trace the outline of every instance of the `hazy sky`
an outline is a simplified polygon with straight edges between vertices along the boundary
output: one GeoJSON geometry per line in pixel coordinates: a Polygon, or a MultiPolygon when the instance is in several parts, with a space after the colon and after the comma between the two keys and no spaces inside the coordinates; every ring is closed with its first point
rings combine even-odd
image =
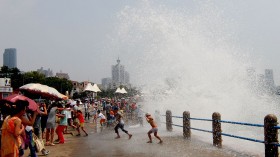
{"type": "MultiPolygon", "coordinates": [[[[234,33],[238,38],[238,42],[237,46],[249,53],[254,61],[253,65],[257,68],[258,73],[264,73],[265,67],[274,69],[275,83],[280,86],[280,1],[276,0],[267,1],[259,0],[233,0],[229,2],[215,1],[183,0],[157,0],[153,1],[145,0],[105,0],[101,1],[93,0],[85,0],[81,1],[69,0],[30,0],[26,1],[18,0],[0,0],[0,52],[3,53],[5,48],[16,48],[18,57],[18,69],[25,71],[35,70],[41,67],[52,69],[54,73],[60,71],[69,73],[71,79],[79,81],[89,80],[90,81],[100,83],[102,78],[107,77],[111,77],[111,65],[116,64],[117,57],[120,57],[122,65],[126,65],[126,70],[131,73],[133,69],[128,63],[130,58],[117,47],[110,45],[112,39],[110,36],[116,31],[116,27],[121,21],[119,18],[120,13],[127,7],[137,8],[144,3],[150,3],[155,7],[159,7],[163,6],[171,10],[180,10],[195,14],[195,7],[204,3],[211,3],[212,6],[221,10],[221,16],[227,20],[232,21],[234,33]]],[[[131,77],[131,81],[135,80],[132,72],[131,77]]],[[[3,59],[1,59],[0,64],[3,65],[3,59]]]]}

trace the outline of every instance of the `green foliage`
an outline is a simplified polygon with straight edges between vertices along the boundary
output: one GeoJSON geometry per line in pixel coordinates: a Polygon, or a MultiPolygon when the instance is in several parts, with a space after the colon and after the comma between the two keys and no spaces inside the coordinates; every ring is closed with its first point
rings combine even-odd
{"type": "Polygon", "coordinates": [[[9,69],[7,66],[3,66],[2,68],[1,66],[0,77],[7,77],[11,78],[11,86],[16,90],[20,87],[26,84],[31,83],[38,83],[42,84],[47,85],[56,89],[60,92],[60,93],[65,94],[66,91],[71,91],[73,86],[71,81],[66,79],[63,79],[55,77],[45,77],[45,75],[40,73],[36,71],[27,72],[23,74],[22,74],[18,68],[13,68],[9,69]]]}

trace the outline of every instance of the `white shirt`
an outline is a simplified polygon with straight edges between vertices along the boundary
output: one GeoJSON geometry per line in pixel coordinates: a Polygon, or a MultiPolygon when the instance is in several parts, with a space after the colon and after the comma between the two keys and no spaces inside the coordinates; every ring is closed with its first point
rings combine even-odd
{"type": "Polygon", "coordinates": [[[107,118],[101,113],[99,113],[98,118],[105,119],[107,118]]]}
{"type": "Polygon", "coordinates": [[[67,108],[65,111],[66,115],[65,115],[67,119],[72,118],[70,108],[67,108]]]}

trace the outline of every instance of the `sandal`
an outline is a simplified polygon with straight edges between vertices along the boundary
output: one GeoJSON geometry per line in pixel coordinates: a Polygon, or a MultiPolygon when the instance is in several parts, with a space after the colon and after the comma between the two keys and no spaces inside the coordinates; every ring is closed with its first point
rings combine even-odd
{"type": "Polygon", "coordinates": [[[55,144],[54,143],[50,143],[49,146],[55,146],[55,144]]]}

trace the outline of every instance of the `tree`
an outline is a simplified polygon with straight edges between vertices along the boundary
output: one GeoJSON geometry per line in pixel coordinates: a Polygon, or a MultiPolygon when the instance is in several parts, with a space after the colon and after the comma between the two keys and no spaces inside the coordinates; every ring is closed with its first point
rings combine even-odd
{"type": "Polygon", "coordinates": [[[73,87],[72,82],[70,80],[63,78],[53,77],[49,77],[47,78],[46,78],[44,83],[46,84],[44,85],[47,85],[56,89],[61,93],[64,94],[67,92],[65,91],[71,91],[73,87]]]}
{"type": "Polygon", "coordinates": [[[18,89],[21,85],[21,80],[20,82],[22,75],[23,74],[21,74],[19,69],[17,68],[8,68],[7,66],[3,66],[2,68],[1,66],[0,77],[5,78],[5,77],[7,78],[11,78],[11,85],[14,89],[18,89]]]}

